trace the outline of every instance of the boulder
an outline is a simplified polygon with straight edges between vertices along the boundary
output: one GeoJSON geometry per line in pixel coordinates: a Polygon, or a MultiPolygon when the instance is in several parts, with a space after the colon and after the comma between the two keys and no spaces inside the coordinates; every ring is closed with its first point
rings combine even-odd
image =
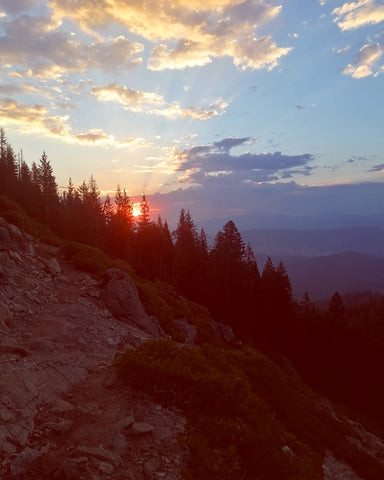
{"type": "Polygon", "coordinates": [[[217,337],[224,340],[228,342],[232,342],[235,338],[235,336],[230,326],[222,324],[223,323],[212,321],[212,324],[214,332],[216,336],[217,337]]]}
{"type": "Polygon", "coordinates": [[[127,432],[128,435],[133,436],[141,436],[146,435],[152,433],[154,428],[152,425],[145,423],[138,423],[134,422],[131,426],[127,432]]]}
{"type": "Polygon", "coordinates": [[[9,232],[7,228],[3,226],[0,226],[0,248],[8,248],[11,243],[11,238],[9,232]]]}
{"type": "Polygon", "coordinates": [[[53,275],[59,275],[61,272],[61,268],[59,264],[55,258],[51,258],[50,260],[46,262],[46,267],[47,271],[53,275]]]}
{"type": "Polygon", "coordinates": [[[185,319],[180,319],[175,321],[176,325],[178,329],[186,338],[192,342],[196,342],[197,340],[198,335],[197,328],[193,325],[192,325],[185,319]]]}
{"type": "Polygon", "coordinates": [[[41,452],[37,450],[27,447],[13,460],[10,466],[11,475],[15,477],[25,473],[30,469],[34,461],[41,456],[41,452]]]}
{"type": "Polygon", "coordinates": [[[103,282],[102,291],[102,295],[107,306],[114,317],[120,320],[133,323],[146,332],[155,337],[161,337],[165,335],[156,318],[147,315],[141,302],[135,285],[128,275],[123,271],[119,269],[109,269],[106,274],[103,282]]]}

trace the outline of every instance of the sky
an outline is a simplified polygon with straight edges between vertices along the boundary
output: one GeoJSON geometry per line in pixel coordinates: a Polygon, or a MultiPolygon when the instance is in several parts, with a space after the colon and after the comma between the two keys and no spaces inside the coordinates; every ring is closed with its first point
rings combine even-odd
{"type": "Polygon", "coordinates": [[[384,213],[384,2],[379,0],[46,0],[0,0],[0,126],[4,127],[9,142],[30,166],[46,151],[61,190],[67,186],[69,178],[77,185],[93,176],[103,194],[114,195],[117,185],[127,190],[133,200],[145,192],[154,211],[168,218],[183,208],[189,209],[196,220],[250,214],[311,215],[331,213],[368,215],[384,213]]]}

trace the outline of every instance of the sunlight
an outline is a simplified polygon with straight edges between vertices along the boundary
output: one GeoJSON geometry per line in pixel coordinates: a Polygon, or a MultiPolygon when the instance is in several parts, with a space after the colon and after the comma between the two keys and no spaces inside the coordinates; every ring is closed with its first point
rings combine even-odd
{"type": "Polygon", "coordinates": [[[133,203],[132,208],[132,214],[135,218],[139,216],[140,216],[141,212],[141,204],[139,203],[133,203]]]}

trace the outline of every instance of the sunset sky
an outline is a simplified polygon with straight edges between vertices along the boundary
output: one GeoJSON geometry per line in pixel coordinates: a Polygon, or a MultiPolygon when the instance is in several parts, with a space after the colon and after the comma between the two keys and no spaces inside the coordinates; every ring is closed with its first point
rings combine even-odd
{"type": "Polygon", "coordinates": [[[113,194],[118,183],[133,196],[146,192],[160,211],[169,212],[186,206],[198,218],[252,213],[313,214],[330,212],[367,214],[384,213],[384,2],[379,0],[269,0],[0,0],[0,123],[16,153],[22,150],[28,164],[38,160],[45,149],[60,187],[66,187],[70,176],[76,186],[93,174],[101,190],[113,194]]]}

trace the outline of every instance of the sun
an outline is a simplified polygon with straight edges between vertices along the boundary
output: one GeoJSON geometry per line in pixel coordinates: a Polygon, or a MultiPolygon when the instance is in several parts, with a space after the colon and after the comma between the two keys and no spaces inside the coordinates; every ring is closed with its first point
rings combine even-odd
{"type": "Polygon", "coordinates": [[[139,203],[133,203],[132,208],[132,214],[135,218],[141,215],[141,204],[139,203]]]}

